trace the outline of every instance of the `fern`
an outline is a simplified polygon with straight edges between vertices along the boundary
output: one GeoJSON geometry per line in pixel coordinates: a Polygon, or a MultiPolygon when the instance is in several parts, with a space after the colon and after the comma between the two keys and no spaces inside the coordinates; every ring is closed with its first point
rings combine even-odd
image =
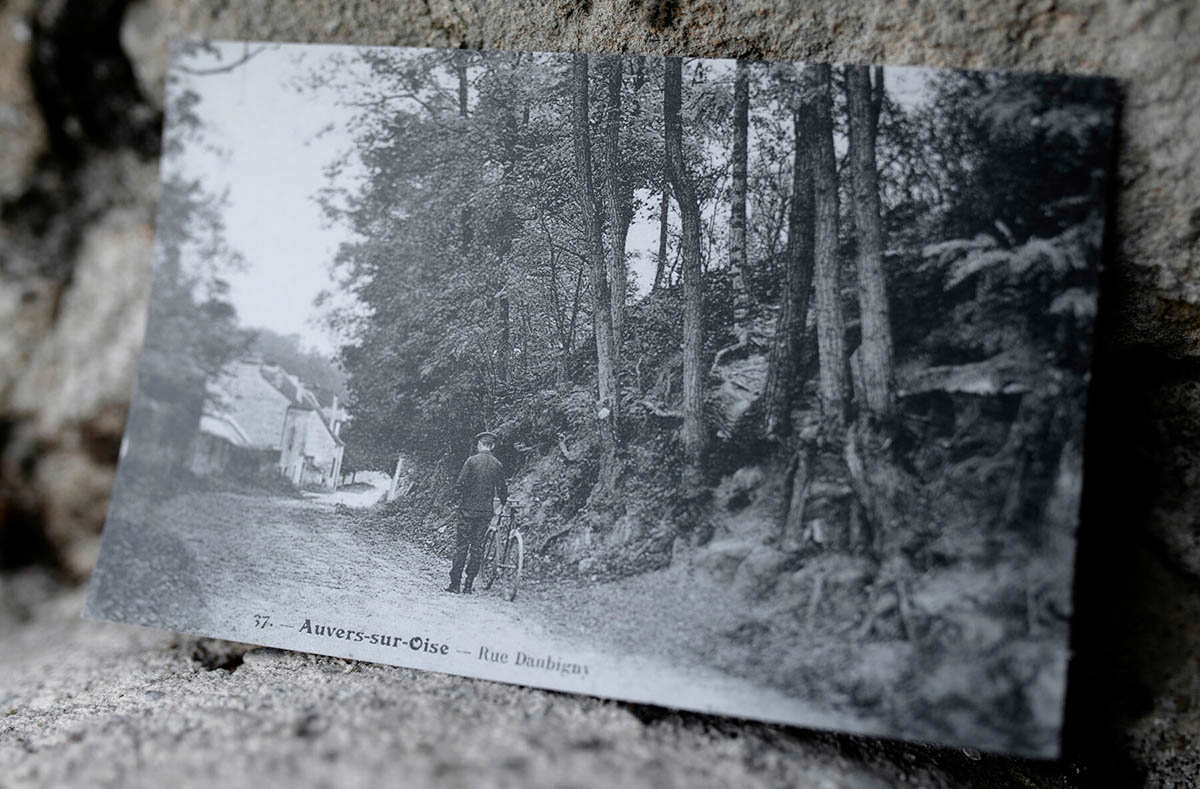
{"type": "Polygon", "coordinates": [[[958,286],[977,273],[1001,263],[1006,263],[1012,266],[1014,262],[1014,256],[1012,250],[998,249],[994,249],[986,251],[973,250],[953,264],[948,271],[944,289],[948,291],[958,286]]]}
{"type": "Polygon", "coordinates": [[[1014,279],[1042,274],[1050,274],[1057,278],[1087,268],[1089,259],[1098,251],[1101,235],[1100,220],[1094,216],[1055,236],[1048,238],[1034,237],[1015,247],[1002,248],[994,237],[983,233],[972,239],[956,239],[927,246],[921,252],[926,261],[925,267],[938,266],[946,268],[944,290],[952,290],[983,271],[998,271],[1014,279]]]}

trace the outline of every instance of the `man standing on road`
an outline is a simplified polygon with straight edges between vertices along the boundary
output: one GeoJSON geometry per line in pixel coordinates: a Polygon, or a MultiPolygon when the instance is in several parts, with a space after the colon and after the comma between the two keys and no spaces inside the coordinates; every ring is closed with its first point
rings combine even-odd
{"type": "Polygon", "coordinates": [[[474,579],[480,568],[488,526],[494,514],[493,497],[499,498],[503,507],[508,495],[503,466],[492,454],[498,437],[491,431],[483,431],[476,436],[476,453],[466,460],[456,482],[456,491],[460,501],[459,519],[449,585],[445,591],[456,593],[471,593],[474,579]],[[465,564],[466,573],[465,582],[460,585],[465,564]]]}

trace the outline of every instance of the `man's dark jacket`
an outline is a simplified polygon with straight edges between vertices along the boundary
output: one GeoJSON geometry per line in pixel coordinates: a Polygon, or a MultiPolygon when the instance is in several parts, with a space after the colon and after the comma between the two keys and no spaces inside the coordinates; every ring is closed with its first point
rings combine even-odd
{"type": "Polygon", "coordinates": [[[484,451],[471,456],[464,464],[456,482],[460,494],[461,510],[467,513],[491,514],[493,510],[493,496],[498,497],[503,503],[507,498],[507,490],[503,466],[491,453],[484,451]]]}

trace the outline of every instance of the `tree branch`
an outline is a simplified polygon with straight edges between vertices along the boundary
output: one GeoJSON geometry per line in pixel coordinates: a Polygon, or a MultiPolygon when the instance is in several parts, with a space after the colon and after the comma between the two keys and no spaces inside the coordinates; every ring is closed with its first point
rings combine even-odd
{"type": "Polygon", "coordinates": [[[243,55],[237,60],[224,66],[214,67],[206,69],[197,69],[181,65],[176,66],[179,70],[190,75],[197,76],[207,76],[230,72],[249,61],[269,48],[268,46],[263,46],[251,51],[247,43],[243,48],[243,55]]]}

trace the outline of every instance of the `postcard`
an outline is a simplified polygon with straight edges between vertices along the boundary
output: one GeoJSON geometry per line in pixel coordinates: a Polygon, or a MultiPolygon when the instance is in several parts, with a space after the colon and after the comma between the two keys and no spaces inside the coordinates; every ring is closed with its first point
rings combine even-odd
{"type": "Polygon", "coordinates": [[[1045,757],[1057,755],[1062,716],[1086,396],[1116,92],[1111,80],[1056,75],[637,56],[201,42],[176,45],[168,86],[156,262],[144,349],[88,616],[252,643],[721,715],[1045,757]]]}

